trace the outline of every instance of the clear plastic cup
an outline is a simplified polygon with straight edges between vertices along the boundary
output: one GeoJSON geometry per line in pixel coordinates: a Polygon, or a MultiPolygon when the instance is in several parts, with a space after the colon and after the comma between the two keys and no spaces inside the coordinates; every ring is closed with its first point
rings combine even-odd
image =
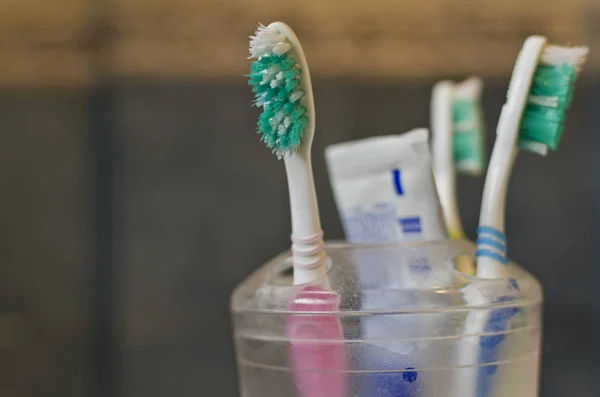
{"type": "Polygon", "coordinates": [[[537,397],[541,331],[540,327],[542,294],[539,284],[531,275],[512,262],[508,267],[510,279],[486,280],[469,277],[455,270],[456,260],[473,260],[475,247],[471,242],[449,240],[435,243],[382,245],[368,245],[339,243],[326,245],[329,269],[325,278],[309,285],[292,285],[290,254],[285,253],[269,261],[234,290],[231,305],[241,397],[537,397]]]}

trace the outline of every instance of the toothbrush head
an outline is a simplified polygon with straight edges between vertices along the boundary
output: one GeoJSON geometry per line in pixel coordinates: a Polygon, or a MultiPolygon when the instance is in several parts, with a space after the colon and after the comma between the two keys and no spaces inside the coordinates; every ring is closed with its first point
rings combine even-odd
{"type": "Polygon", "coordinates": [[[548,149],[557,150],[563,130],[563,125],[566,112],[571,103],[575,82],[581,67],[585,61],[588,53],[588,47],[563,47],[552,45],[545,45],[542,51],[529,88],[529,93],[521,119],[519,129],[518,144],[519,148],[543,155],[547,154],[548,149]]]}
{"type": "Polygon", "coordinates": [[[249,83],[255,95],[254,105],[263,109],[257,124],[257,132],[268,148],[280,158],[298,151],[303,143],[311,144],[314,121],[310,119],[315,110],[312,101],[312,93],[308,71],[302,50],[295,36],[289,27],[285,24],[276,22],[266,26],[260,25],[254,36],[250,39],[250,58],[254,60],[250,63],[249,83]]]}
{"type": "Polygon", "coordinates": [[[480,79],[475,77],[471,77],[463,82],[455,85],[452,103],[453,154],[455,167],[458,172],[473,175],[480,175],[483,171],[485,166],[484,141],[485,130],[483,124],[480,98],[482,89],[482,83],[480,79]]]}

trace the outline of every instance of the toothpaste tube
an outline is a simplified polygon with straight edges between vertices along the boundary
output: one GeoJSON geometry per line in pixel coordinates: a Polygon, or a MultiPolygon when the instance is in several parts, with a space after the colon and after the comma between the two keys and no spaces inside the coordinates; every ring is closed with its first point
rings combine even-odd
{"type": "MultiPolygon", "coordinates": [[[[329,146],[326,150],[326,158],[334,196],[347,239],[355,243],[385,243],[447,239],[447,231],[432,172],[427,129],[416,129],[401,135],[377,137],[329,146]]],[[[363,394],[373,397],[399,395],[410,397],[423,395],[423,390],[433,388],[426,372],[420,372],[424,357],[438,352],[432,351],[429,342],[413,338],[426,332],[421,331],[444,327],[435,316],[420,314],[368,316],[361,321],[361,335],[368,342],[361,360],[373,370],[363,381],[363,394]],[[398,376],[400,369],[407,376],[398,376]],[[405,334],[414,336],[407,339],[405,334]]],[[[372,291],[361,295],[361,310],[374,313],[412,308],[426,308],[429,303],[420,301],[415,295],[403,291],[434,288],[451,284],[452,273],[430,266],[428,255],[417,247],[411,247],[401,259],[395,252],[380,251],[376,256],[371,252],[355,252],[357,283],[362,291],[372,291]]]]}
{"type": "Polygon", "coordinates": [[[326,158],[335,200],[341,217],[343,227],[348,241],[359,243],[386,243],[404,241],[439,240],[447,238],[447,232],[432,172],[427,129],[415,129],[404,134],[371,138],[329,146],[326,150],[326,158]]]}

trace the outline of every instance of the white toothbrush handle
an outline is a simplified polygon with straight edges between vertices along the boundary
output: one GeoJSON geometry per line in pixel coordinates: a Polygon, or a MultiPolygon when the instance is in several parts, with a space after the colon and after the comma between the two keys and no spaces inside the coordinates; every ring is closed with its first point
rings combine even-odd
{"type": "Polygon", "coordinates": [[[451,238],[462,238],[464,234],[460,218],[456,195],[456,175],[453,154],[453,135],[452,116],[453,84],[449,81],[443,81],[436,84],[433,89],[431,106],[432,122],[432,163],[436,185],[440,199],[446,224],[451,238]]]}

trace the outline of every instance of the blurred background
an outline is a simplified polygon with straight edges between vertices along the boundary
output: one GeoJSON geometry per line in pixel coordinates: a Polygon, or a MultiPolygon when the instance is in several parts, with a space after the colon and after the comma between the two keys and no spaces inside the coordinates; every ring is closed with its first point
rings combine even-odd
{"type": "MultiPolygon", "coordinates": [[[[237,384],[227,301],[234,286],[270,257],[289,247],[289,208],[284,168],[253,134],[257,111],[245,79],[248,38],[260,22],[285,21],[297,31],[311,65],[318,117],[313,157],[323,223],[327,238],[343,237],[325,170],[322,150],[330,143],[428,126],[430,91],[435,80],[480,74],[485,80],[484,103],[490,148],[514,60],[526,36],[542,33],[558,44],[588,44],[593,52],[579,83],[560,151],[544,159],[526,154],[518,158],[508,197],[507,230],[512,258],[536,275],[544,285],[546,297],[541,397],[597,396],[600,386],[597,338],[600,315],[600,271],[597,266],[600,187],[598,175],[600,75],[600,9],[593,0],[503,0],[289,1],[159,0],[1,0],[0,5],[0,206],[0,397],[59,396],[159,397],[164,396],[237,396],[237,384]]],[[[459,201],[470,237],[477,224],[483,179],[459,179],[459,201]]]]}

